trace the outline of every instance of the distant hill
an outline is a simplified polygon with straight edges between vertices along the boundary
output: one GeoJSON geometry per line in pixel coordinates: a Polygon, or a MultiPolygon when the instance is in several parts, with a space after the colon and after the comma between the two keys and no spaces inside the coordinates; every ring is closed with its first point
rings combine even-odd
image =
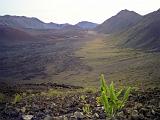
{"type": "Polygon", "coordinates": [[[76,26],[78,26],[83,29],[89,29],[87,30],[94,29],[98,24],[86,21],[83,21],[76,24],[76,26]]]}
{"type": "Polygon", "coordinates": [[[106,33],[108,34],[113,33],[119,32],[123,30],[127,29],[131,27],[137,23],[142,19],[142,16],[138,14],[133,11],[125,10],[120,11],[119,13],[103,22],[102,24],[98,25],[95,29],[97,32],[106,33]]]}
{"type": "Polygon", "coordinates": [[[18,16],[14,16],[6,15],[4,16],[0,16],[0,25],[3,25],[16,28],[23,28],[38,29],[68,29],[66,28],[72,29],[70,28],[77,29],[75,28],[80,29],[92,29],[96,27],[97,25],[96,23],[88,22],[89,21],[84,21],[80,22],[75,25],[67,24],[69,23],[63,24],[57,24],[52,22],[48,23],[46,23],[34,17],[18,16]]]}
{"type": "Polygon", "coordinates": [[[17,28],[24,28],[39,29],[60,29],[64,27],[64,26],[71,25],[69,24],[57,24],[52,22],[50,23],[45,23],[36,18],[32,17],[18,16],[14,16],[7,15],[3,16],[0,16],[0,25],[4,25],[17,28]]]}
{"type": "Polygon", "coordinates": [[[58,24],[51,22],[49,23],[45,23],[45,27],[46,26],[44,29],[62,29],[67,26],[71,26],[72,25],[67,23],[63,24],[58,24]]]}
{"type": "Polygon", "coordinates": [[[144,49],[155,50],[160,50],[160,9],[156,11],[148,14],[143,17],[143,19],[134,26],[129,29],[121,34],[120,33],[120,37],[123,42],[123,46],[127,46],[128,47],[144,49]]]}
{"type": "Polygon", "coordinates": [[[64,30],[81,30],[82,28],[76,25],[68,25],[66,26],[65,26],[61,29],[64,30]]]}
{"type": "MultiPolygon", "coordinates": [[[[38,38],[35,36],[33,36],[28,33],[24,31],[19,29],[13,28],[6,26],[4,26],[0,25],[0,50],[2,50],[1,53],[4,49],[5,48],[7,47],[5,46],[20,45],[24,44],[24,46],[29,43],[33,43],[34,42],[39,41],[43,38],[39,37],[38,38]]],[[[8,49],[9,48],[5,49],[8,50],[8,49]]]]}
{"type": "Polygon", "coordinates": [[[25,41],[25,42],[34,40],[37,39],[23,31],[13,28],[6,26],[4,26],[0,25],[0,43],[9,43],[7,42],[12,43],[16,42],[14,41],[20,42],[25,41]]]}

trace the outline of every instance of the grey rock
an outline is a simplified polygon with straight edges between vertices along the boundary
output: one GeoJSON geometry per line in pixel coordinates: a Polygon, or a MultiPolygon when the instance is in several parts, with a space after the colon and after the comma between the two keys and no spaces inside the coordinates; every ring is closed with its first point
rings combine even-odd
{"type": "Polygon", "coordinates": [[[142,103],[138,103],[135,105],[135,109],[141,109],[143,107],[142,103]]]}
{"type": "MultiPolygon", "coordinates": [[[[58,116],[58,117],[55,117],[52,119],[51,120],[68,120],[68,118],[66,116],[58,116]]],[[[50,120],[50,119],[49,120],[50,120]]]]}
{"type": "Polygon", "coordinates": [[[152,108],[151,112],[154,116],[155,114],[155,112],[152,108]]]}
{"type": "Polygon", "coordinates": [[[134,120],[138,120],[139,118],[138,111],[137,110],[133,110],[131,114],[131,119],[134,120]]]}
{"type": "Polygon", "coordinates": [[[98,113],[96,113],[92,116],[95,118],[99,118],[99,117],[98,113]]]}
{"type": "Polygon", "coordinates": [[[95,108],[96,111],[100,111],[105,109],[104,108],[99,106],[95,108]]]}
{"type": "Polygon", "coordinates": [[[43,119],[46,120],[53,120],[53,117],[52,117],[48,115],[43,119]]]}
{"type": "Polygon", "coordinates": [[[68,120],[68,118],[64,116],[63,120],[68,120]]]}
{"type": "Polygon", "coordinates": [[[152,105],[148,105],[147,108],[150,109],[154,108],[154,106],[152,105]]]}
{"type": "Polygon", "coordinates": [[[141,114],[138,116],[139,120],[144,120],[145,118],[143,114],[141,114]]]}
{"type": "Polygon", "coordinates": [[[31,120],[33,117],[33,115],[24,115],[22,116],[23,120],[31,120]]]}
{"type": "Polygon", "coordinates": [[[26,107],[22,107],[21,110],[22,113],[25,113],[26,109],[26,107]]]}
{"type": "Polygon", "coordinates": [[[127,108],[126,110],[125,108],[125,114],[130,115],[132,110],[132,109],[127,108]]]}
{"type": "Polygon", "coordinates": [[[117,114],[118,117],[123,118],[124,116],[124,115],[123,111],[119,112],[117,114]]]}
{"type": "Polygon", "coordinates": [[[83,113],[81,112],[75,112],[74,114],[75,118],[79,119],[83,119],[85,117],[83,113]]]}
{"type": "Polygon", "coordinates": [[[44,113],[40,111],[39,111],[36,116],[41,118],[41,117],[45,116],[45,113],[44,113]]]}
{"type": "Polygon", "coordinates": [[[6,115],[10,116],[11,117],[18,117],[19,115],[18,111],[12,108],[8,108],[10,109],[7,109],[4,111],[6,115]]]}
{"type": "Polygon", "coordinates": [[[146,108],[142,108],[138,111],[144,115],[148,113],[149,111],[150,110],[146,108]]]}

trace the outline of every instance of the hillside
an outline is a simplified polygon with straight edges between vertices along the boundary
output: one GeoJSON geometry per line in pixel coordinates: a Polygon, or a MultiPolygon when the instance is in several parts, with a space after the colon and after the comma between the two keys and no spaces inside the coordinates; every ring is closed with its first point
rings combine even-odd
{"type": "Polygon", "coordinates": [[[103,22],[102,24],[98,25],[95,29],[97,32],[109,34],[112,33],[114,33],[122,31],[131,27],[137,23],[142,19],[142,16],[138,14],[133,11],[125,10],[120,11],[119,13],[103,22]]]}
{"type": "MultiPolygon", "coordinates": [[[[0,81],[7,81],[11,82],[16,83],[16,81],[21,82],[29,81],[32,83],[34,78],[38,79],[37,83],[41,78],[42,81],[46,81],[50,80],[54,75],[54,80],[61,78],[57,75],[59,74],[70,70],[73,71],[81,71],[81,69],[88,69],[88,67],[82,63],[81,62],[79,58],[74,56],[73,54],[74,50],[79,48],[81,44],[81,42],[87,39],[86,34],[85,32],[71,28],[73,27],[60,30],[48,30],[42,29],[44,30],[30,29],[19,29],[13,28],[6,26],[0,26],[0,77],[0,81]]],[[[63,77],[61,80],[64,81],[63,77]]],[[[59,82],[61,81],[56,81],[59,82]]]]}
{"type": "Polygon", "coordinates": [[[70,25],[68,24],[57,24],[52,22],[50,23],[45,23],[42,21],[36,18],[32,17],[18,16],[14,16],[7,15],[3,16],[0,16],[0,25],[6,25],[11,27],[20,28],[25,28],[40,29],[60,29],[64,27],[65,26],[70,25]]]}
{"type": "Polygon", "coordinates": [[[84,29],[86,29],[90,30],[95,28],[98,24],[86,21],[83,21],[76,24],[76,25],[84,29]]]}
{"type": "Polygon", "coordinates": [[[117,36],[121,37],[122,45],[128,47],[141,49],[148,50],[159,51],[160,49],[160,9],[156,11],[148,14],[144,16],[142,20],[137,24],[126,31],[122,33],[117,35],[117,36]]]}
{"type": "Polygon", "coordinates": [[[38,29],[68,29],[66,28],[72,29],[70,28],[76,29],[74,28],[81,29],[79,28],[84,29],[85,29],[89,30],[94,28],[98,25],[95,23],[90,22],[86,21],[83,21],[78,23],[74,25],[69,24],[67,23],[63,24],[59,24],[51,22],[50,23],[46,23],[42,21],[37,18],[33,17],[19,16],[14,16],[7,15],[3,16],[0,16],[0,25],[12,27],[17,28],[21,28],[38,29]]]}
{"type": "Polygon", "coordinates": [[[4,26],[0,25],[0,42],[2,45],[2,42],[7,44],[7,42],[12,43],[16,42],[14,41],[20,42],[25,41],[25,42],[29,41],[33,41],[37,38],[35,38],[29,34],[21,30],[13,28],[6,26],[4,26]]]}

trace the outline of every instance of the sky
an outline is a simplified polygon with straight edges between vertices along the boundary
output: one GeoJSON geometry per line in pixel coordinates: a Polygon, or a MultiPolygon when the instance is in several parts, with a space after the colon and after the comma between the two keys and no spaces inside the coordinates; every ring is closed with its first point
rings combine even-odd
{"type": "Polygon", "coordinates": [[[0,0],[0,15],[14,15],[21,16],[36,17],[45,22],[66,23],[74,24],[81,21],[89,21],[97,23],[101,23],[112,16],[116,14],[121,10],[126,9],[137,12],[138,13],[142,15],[144,15],[151,12],[159,9],[160,7],[160,0],[0,0]]]}

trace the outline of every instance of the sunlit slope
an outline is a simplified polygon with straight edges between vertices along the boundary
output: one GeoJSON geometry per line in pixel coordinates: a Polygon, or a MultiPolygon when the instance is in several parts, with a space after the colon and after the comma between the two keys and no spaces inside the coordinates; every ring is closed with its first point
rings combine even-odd
{"type": "Polygon", "coordinates": [[[160,60],[160,54],[158,53],[145,53],[141,51],[137,51],[132,49],[124,49],[116,47],[117,42],[112,38],[105,36],[101,37],[99,37],[93,40],[89,41],[87,41],[85,45],[78,51],[76,53],[77,56],[81,56],[85,64],[90,66],[93,69],[87,75],[89,79],[86,79],[86,81],[89,80],[91,85],[98,85],[99,83],[97,76],[101,73],[104,73],[107,78],[108,82],[113,80],[114,81],[118,84],[134,85],[138,86],[143,85],[148,87],[151,86],[155,86],[159,84],[160,80],[159,81],[160,78],[158,72],[160,69],[160,63],[159,58],[160,60]]]}

